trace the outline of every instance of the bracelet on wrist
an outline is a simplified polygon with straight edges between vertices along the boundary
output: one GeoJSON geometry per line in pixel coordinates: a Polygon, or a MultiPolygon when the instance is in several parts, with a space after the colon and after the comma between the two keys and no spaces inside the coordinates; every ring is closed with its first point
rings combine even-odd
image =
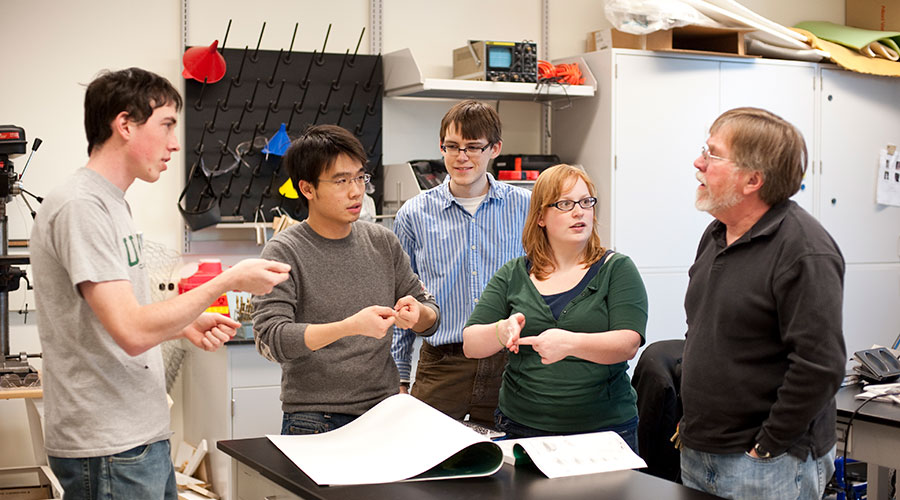
{"type": "Polygon", "coordinates": [[[502,340],[501,340],[499,332],[499,325],[502,321],[503,320],[498,320],[495,324],[495,330],[498,342],[501,346],[502,348],[506,348],[506,346],[502,340]]]}

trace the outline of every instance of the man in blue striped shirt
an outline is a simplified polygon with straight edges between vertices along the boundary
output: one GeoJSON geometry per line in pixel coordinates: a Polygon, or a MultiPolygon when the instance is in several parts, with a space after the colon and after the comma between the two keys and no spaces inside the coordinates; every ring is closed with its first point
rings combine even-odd
{"type": "MultiPolygon", "coordinates": [[[[509,260],[525,254],[520,240],[530,201],[530,191],[497,181],[487,171],[488,163],[501,152],[501,125],[497,111],[485,104],[468,99],[453,106],[443,118],[440,130],[440,147],[449,175],[443,183],[408,200],[397,213],[393,228],[410,259],[413,270],[435,296],[442,314],[442,321],[436,333],[423,342],[411,395],[457,419],[462,419],[468,414],[470,420],[492,427],[501,377],[507,360],[504,350],[491,357],[477,360],[465,358],[462,349],[462,330],[485,286],[496,271],[509,260]]],[[[402,393],[407,391],[410,382],[411,360],[415,333],[396,328],[391,350],[400,373],[402,393]]]]}

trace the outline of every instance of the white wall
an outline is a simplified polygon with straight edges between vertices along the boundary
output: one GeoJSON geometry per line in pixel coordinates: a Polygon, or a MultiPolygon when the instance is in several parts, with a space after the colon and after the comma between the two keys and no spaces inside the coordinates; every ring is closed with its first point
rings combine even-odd
{"type": "MultiPolygon", "coordinates": [[[[82,121],[83,87],[101,70],[140,66],[161,74],[183,89],[180,72],[183,46],[182,19],[188,17],[187,43],[205,45],[223,37],[228,18],[233,19],[227,47],[256,46],[262,21],[268,22],[260,48],[273,49],[289,46],[295,21],[301,24],[293,50],[306,51],[320,49],[328,23],[333,23],[326,51],[337,52],[355,48],[362,27],[368,28],[359,52],[370,53],[368,0],[333,0],[326,3],[310,0],[188,0],[186,9],[180,0],[95,0],[72,2],[45,0],[0,0],[0,31],[8,45],[0,57],[0,122],[24,126],[29,139],[40,137],[45,141],[29,166],[24,181],[26,189],[42,196],[87,160],[82,121]]],[[[411,48],[427,77],[449,78],[451,52],[469,39],[541,40],[541,0],[512,0],[439,2],[416,0],[383,0],[383,51],[411,48]]],[[[386,162],[438,157],[438,120],[453,102],[387,99],[384,106],[384,149],[386,162]]],[[[152,185],[137,182],[128,192],[135,219],[147,238],[180,250],[183,226],[175,205],[185,173],[182,158],[175,156],[160,181],[152,185]]],[[[582,53],[587,32],[608,26],[600,0],[549,0],[550,59],[582,53]]],[[[843,22],[843,0],[745,0],[742,4],[777,22],[788,25],[808,18],[843,22]]],[[[501,102],[506,152],[538,153],[539,108],[538,104],[501,102]]],[[[0,402],[0,467],[32,463],[30,447],[20,441],[26,431],[24,407],[16,402],[0,402]]],[[[28,238],[31,222],[19,198],[8,205],[10,239],[28,238]]],[[[11,339],[14,349],[38,350],[35,328],[12,326],[11,339]]],[[[15,294],[9,299],[13,309],[19,309],[25,298],[15,294]]],[[[259,249],[251,244],[228,252],[256,253],[259,249]]],[[[18,171],[24,166],[27,155],[14,160],[18,171]]]]}
{"type": "Polygon", "coordinates": [[[203,0],[186,0],[187,25],[186,40],[188,46],[207,45],[217,39],[222,42],[229,20],[233,21],[226,42],[227,48],[240,48],[247,46],[253,50],[258,44],[261,49],[276,50],[289,48],[295,24],[299,23],[293,51],[321,51],[329,25],[332,24],[325,51],[332,53],[354,52],[362,29],[367,28],[359,49],[360,54],[370,54],[369,0],[334,0],[326,5],[316,0],[258,0],[250,2],[203,0]],[[263,22],[267,24],[261,41],[259,37],[263,22]]]}

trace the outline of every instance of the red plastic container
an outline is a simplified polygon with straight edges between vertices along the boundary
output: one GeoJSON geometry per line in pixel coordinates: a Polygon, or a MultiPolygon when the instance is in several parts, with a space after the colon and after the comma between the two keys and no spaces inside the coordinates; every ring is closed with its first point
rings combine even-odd
{"type": "MultiPolygon", "coordinates": [[[[182,278],[178,283],[178,293],[180,294],[190,290],[208,281],[222,272],[222,265],[220,260],[200,260],[197,271],[192,275],[186,278],[182,278]]],[[[228,303],[226,294],[222,294],[205,312],[211,312],[229,315],[228,303]]]]}
{"type": "Polygon", "coordinates": [[[536,170],[502,170],[498,172],[498,180],[536,180],[541,171],[536,170]]]}

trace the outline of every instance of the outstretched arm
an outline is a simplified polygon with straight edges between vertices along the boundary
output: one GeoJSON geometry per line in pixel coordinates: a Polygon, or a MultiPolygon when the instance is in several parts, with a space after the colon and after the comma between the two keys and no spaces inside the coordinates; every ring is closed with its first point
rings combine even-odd
{"type": "Polygon", "coordinates": [[[621,330],[593,333],[579,333],[555,328],[546,330],[537,336],[525,337],[518,339],[518,345],[530,345],[541,357],[543,365],[554,363],[568,356],[572,356],[599,364],[614,364],[632,359],[636,354],[641,342],[641,336],[634,330],[621,330]]]}
{"type": "MultiPolygon", "coordinates": [[[[211,345],[214,338],[221,338],[215,332],[211,332],[213,326],[208,319],[192,325],[217,297],[229,290],[249,291],[254,294],[265,294],[270,292],[275,285],[287,279],[291,268],[287,264],[260,259],[248,259],[239,263],[194,289],[165,301],[141,306],[137,300],[130,282],[126,280],[98,282],[83,282],[78,284],[79,291],[105,328],[126,353],[133,356],[140,354],[164,341],[184,336],[201,348],[209,348],[203,341],[204,337],[211,345]],[[203,331],[205,336],[197,336],[197,332],[205,325],[211,326],[203,331]],[[205,335],[208,329],[213,338],[205,335]],[[189,331],[184,329],[193,326],[189,331]]],[[[225,326],[232,323],[219,321],[225,326]]]]}

